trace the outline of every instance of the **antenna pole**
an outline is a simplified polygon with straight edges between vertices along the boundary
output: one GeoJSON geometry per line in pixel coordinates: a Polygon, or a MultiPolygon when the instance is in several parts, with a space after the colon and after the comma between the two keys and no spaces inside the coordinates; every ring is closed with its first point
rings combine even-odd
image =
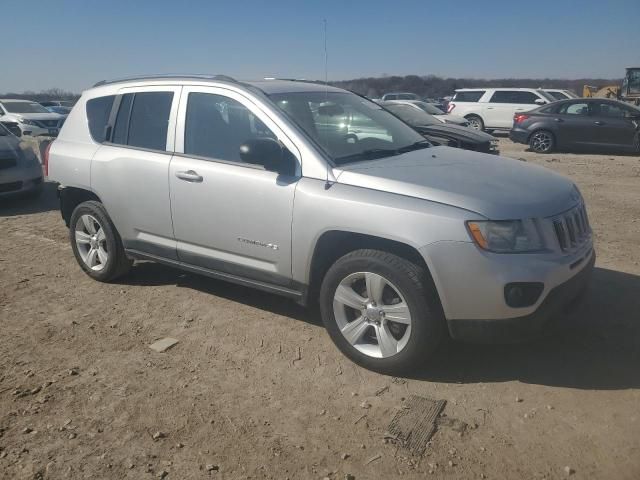
{"type": "MultiPolygon", "coordinates": [[[[328,60],[327,37],[327,19],[323,19],[324,35],[324,45],[325,63],[324,67],[325,85],[325,101],[328,101],[328,60]]],[[[327,190],[332,186],[329,180],[329,175],[330,165],[327,161],[326,170],[326,179],[324,189],[327,190]]]]}

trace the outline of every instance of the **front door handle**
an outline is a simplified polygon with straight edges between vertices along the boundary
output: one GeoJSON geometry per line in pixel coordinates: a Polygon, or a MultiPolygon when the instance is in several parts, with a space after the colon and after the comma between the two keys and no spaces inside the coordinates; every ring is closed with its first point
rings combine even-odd
{"type": "Polygon", "coordinates": [[[599,126],[604,125],[604,122],[600,121],[594,121],[594,124],[599,126]]]}
{"type": "Polygon", "coordinates": [[[562,123],[564,120],[560,118],[554,118],[555,122],[562,123]]]}
{"type": "Polygon", "coordinates": [[[190,182],[199,183],[203,181],[203,177],[201,176],[196,172],[192,170],[187,170],[189,171],[179,171],[175,174],[177,178],[190,182]]]}

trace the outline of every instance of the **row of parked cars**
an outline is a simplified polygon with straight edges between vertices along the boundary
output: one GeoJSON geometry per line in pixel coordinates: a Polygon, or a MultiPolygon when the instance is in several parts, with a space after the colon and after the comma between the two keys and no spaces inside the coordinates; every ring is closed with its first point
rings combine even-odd
{"type": "Polygon", "coordinates": [[[15,135],[20,136],[24,135],[41,136],[57,136],[61,127],[73,106],[73,102],[60,100],[56,101],[47,101],[39,103],[34,101],[21,99],[0,99],[0,122],[15,135]]]}
{"type": "Polygon", "coordinates": [[[378,102],[411,125],[424,131],[424,126],[438,123],[435,119],[453,125],[440,129],[445,131],[450,138],[448,144],[435,137],[426,136],[435,143],[482,151],[488,151],[481,144],[486,144],[487,137],[476,137],[471,143],[462,137],[472,137],[459,127],[469,127],[479,132],[490,134],[496,131],[506,131],[514,142],[528,144],[534,152],[547,153],[557,149],[570,150],[606,150],[640,152],[640,109],[636,106],[608,98],[581,98],[569,90],[557,89],[510,88],[465,88],[456,90],[455,95],[446,101],[446,113],[433,104],[419,98],[416,94],[405,92],[386,93],[378,102]],[[425,114],[416,115],[408,106],[423,110],[425,114]]]}

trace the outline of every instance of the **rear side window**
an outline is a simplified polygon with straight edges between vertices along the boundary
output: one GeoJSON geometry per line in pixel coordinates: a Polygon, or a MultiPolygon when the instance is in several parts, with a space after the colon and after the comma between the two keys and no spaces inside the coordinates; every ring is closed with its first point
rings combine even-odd
{"type": "Polygon", "coordinates": [[[173,97],[173,92],[139,92],[123,95],[116,120],[112,142],[118,144],[154,150],[166,150],[168,123],[173,97]]]}
{"type": "Polygon", "coordinates": [[[459,102],[478,102],[483,95],[484,95],[485,91],[465,91],[463,92],[457,92],[454,97],[452,101],[459,102]]]}
{"type": "Polygon", "coordinates": [[[95,142],[102,143],[106,140],[105,135],[107,126],[115,95],[111,95],[109,96],[99,97],[88,100],[86,104],[86,110],[89,128],[91,136],[95,142]]]}
{"type": "Polygon", "coordinates": [[[524,91],[496,91],[490,99],[490,103],[501,103],[524,104],[535,104],[535,101],[539,99],[540,97],[533,93],[524,91]]]}

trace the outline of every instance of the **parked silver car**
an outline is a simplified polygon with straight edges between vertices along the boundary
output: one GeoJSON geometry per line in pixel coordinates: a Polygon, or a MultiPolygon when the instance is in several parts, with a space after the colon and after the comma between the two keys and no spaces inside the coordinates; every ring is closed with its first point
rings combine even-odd
{"type": "Polygon", "coordinates": [[[21,130],[23,135],[42,136],[57,136],[60,128],[64,121],[64,117],[59,114],[51,112],[39,103],[27,100],[9,99],[0,99],[0,121],[12,122],[16,122],[21,130]]]}
{"type": "Polygon", "coordinates": [[[71,247],[82,269],[95,280],[111,281],[128,272],[134,259],[152,260],[193,272],[284,295],[303,303],[319,302],[324,324],[337,346],[353,361],[380,372],[397,373],[420,367],[448,332],[454,338],[492,341],[526,337],[542,330],[585,288],[596,258],[582,194],[570,180],[542,167],[496,156],[441,146],[436,148],[394,115],[365,98],[337,88],[297,81],[238,82],[228,77],[151,77],[105,82],[83,92],[49,152],[50,177],[60,183],[61,214],[70,228],[71,247]]]}
{"type": "Polygon", "coordinates": [[[8,197],[22,195],[37,195],[41,193],[43,180],[43,173],[41,164],[37,157],[31,148],[14,135],[0,123],[0,200],[8,197]]]}

